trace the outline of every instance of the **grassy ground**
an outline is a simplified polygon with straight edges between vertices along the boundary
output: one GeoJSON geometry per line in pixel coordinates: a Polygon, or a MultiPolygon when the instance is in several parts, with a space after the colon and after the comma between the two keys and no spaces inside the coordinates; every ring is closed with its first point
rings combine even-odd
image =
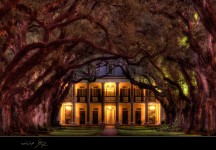
{"type": "Polygon", "coordinates": [[[137,126],[132,127],[130,126],[120,126],[122,127],[118,128],[118,135],[121,136],[201,136],[199,135],[190,134],[186,134],[183,132],[168,132],[160,131],[156,130],[159,128],[155,127],[151,127],[137,126]]]}
{"type": "Polygon", "coordinates": [[[52,131],[48,131],[46,134],[42,134],[39,136],[97,136],[101,134],[102,133],[102,129],[99,127],[55,127],[52,131]]]}
{"type": "MultiPolygon", "coordinates": [[[[118,136],[202,136],[200,135],[190,134],[186,134],[183,132],[170,132],[158,131],[159,127],[154,127],[134,126],[133,127],[129,126],[121,126],[117,129],[118,133],[118,136]]],[[[81,127],[56,127],[51,130],[52,131],[47,131],[43,133],[42,133],[38,136],[100,136],[103,130],[99,127],[101,126],[94,126],[88,127],[85,126],[81,127]]]]}

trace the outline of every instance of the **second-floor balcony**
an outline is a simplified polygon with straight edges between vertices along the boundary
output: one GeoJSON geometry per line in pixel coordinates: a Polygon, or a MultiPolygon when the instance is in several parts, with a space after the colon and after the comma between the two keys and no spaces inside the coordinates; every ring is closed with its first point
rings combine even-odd
{"type": "Polygon", "coordinates": [[[152,97],[149,97],[149,102],[156,102],[156,98],[154,96],[150,96],[152,97]]]}
{"type": "Polygon", "coordinates": [[[91,96],[91,100],[90,101],[94,103],[101,102],[102,98],[101,96],[91,96]]]}
{"type": "Polygon", "coordinates": [[[105,96],[104,98],[104,102],[109,102],[111,103],[114,102],[112,103],[116,102],[116,96],[105,96]]]}
{"type": "Polygon", "coordinates": [[[144,97],[140,96],[135,96],[134,98],[134,102],[138,103],[145,102],[145,97],[143,96],[144,97]]]}
{"type": "Polygon", "coordinates": [[[130,97],[128,96],[120,96],[120,102],[130,102],[130,97]]]}
{"type": "Polygon", "coordinates": [[[87,102],[87,97],[85,96],[77,96],[77,102],[79,102],[83,103],[87,102]]]}
{"type": "MultiPolygon", "coordinates": [[[[102,102],[103,98],[102,96],[90,96],[90,102],[93,103],[98,103],[102,102]]],[[[115,96],[105,96],[104,98],[104,102],[107,103],[115,103],[117,99],[117,97],[115,96]]],[[[131,102],[131,98],[128,96],[120,96],[119,99],[120,101],[118,102],[125,103],[131,102]]],[[[77,102],[84,103],[86,103],[88,98],[86,97],[88,96],[77,96],[77,102]]],[[[133,101],[136,103],[141,103],[145,102],[145,97],[134,97],[133,101]]],[[[149,102],[156,102],[156,99],[153,97],[152,96],[149,100],[149,102]]]]}
{"type": "MultiPolygon", "coordinates": [[[[90,91],[90,95],[89,95],[91,104],[92,103],[100,103],[104,100],[105,103],[115,103],[118,97],[121,104],[122,103],[127,103],[131,102],[131,100],[136,103],[144,103],[147,97],[146,98],[140,90],[134,90],[134,94],[133,97],[130,96],[130,89],[121,89],[119,94],[119,98],[118,95],[117,97],[115,92],[104,92],[104,99],[102,95],[103,94],[101,89],[91,89],[90,91]],[[132,97],[134,99],[131,99],[132,97]]],[[[88,100],[88,90],[86,89],[78,89],[77,92],[77,102],[82,103],[86,103],[88,100]]],[[[149,102],[156,102],[156,100],[155,96],[150,93],[148,98],[149,102]]]]}

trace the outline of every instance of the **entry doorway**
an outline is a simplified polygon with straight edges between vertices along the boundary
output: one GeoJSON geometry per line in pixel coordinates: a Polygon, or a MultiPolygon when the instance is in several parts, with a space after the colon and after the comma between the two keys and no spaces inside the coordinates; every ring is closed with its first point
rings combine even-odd
{"type": "Polygon", "coordinates": [[[137,125],[141,125],[142,121],[141,123],[141,108],[137,108],[137,110],[135,112],[135,124],[137,125]]]}
{"type": "Polygon", "coordinates": [[[85,110],[84,109],[80,109],[79,115],[80,117],[80,125],[84,125],[85,123],[85,110]]]}
{"type": "Polygon", "coordinates": [[[110,125],[114,125],[115,123],[115,107],[113,106],[107,106],[105,109],[105,124],[110,125]]]}
{"type": "Polygon", "coordinates": [[[123,108],[122,113],[122,124],[128,124],[128,109],[127,108],[123,108]]]}
{"type": "Polygon", "coordinates": [[[99,124],[98,123],[98,108],[95,108],[93,111],[93,119],[92,123],[95,125],[99,124]]]}

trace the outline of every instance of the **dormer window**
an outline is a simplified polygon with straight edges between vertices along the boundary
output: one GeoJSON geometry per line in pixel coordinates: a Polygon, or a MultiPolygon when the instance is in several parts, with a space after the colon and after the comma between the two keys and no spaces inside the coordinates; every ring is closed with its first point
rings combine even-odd
{"type": "Polygon", "coordinates": [[[107,75],[112,75],[113,69],[113,68],[112,64],[108,64],[107,67],[107,75]]]}
{"type": "Polygon", "coordinates": [[[112,75],[114,71],[114,66],[112,64],[108,64],[107,67],[107,75],[112,75]]]}

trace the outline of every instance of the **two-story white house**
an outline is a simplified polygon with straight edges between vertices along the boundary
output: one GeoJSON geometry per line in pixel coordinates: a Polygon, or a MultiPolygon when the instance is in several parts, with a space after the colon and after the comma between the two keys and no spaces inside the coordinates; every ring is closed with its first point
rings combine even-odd
{"type": "MultiPolygon", "coordinates": [[[[59,121],[61,125],[126,125],[159,125],[165,116],[164,112],[159,102],[154,96],[153,92],[146,89],[140,89],[135,85],[131,84],[129,80],[125,78],[122,71],[120,67],[115,67],[106,77],[97,79],[95,82],[89,83],[86,81],[82,81],[76,84],[72,84],[71,89],[67,97],[64,101],[61,107],[59,114],[59,121]]],[[[107,67],[105,66],[100,68],[99,75],[103,75],[107,74],[107,67]]]]}

